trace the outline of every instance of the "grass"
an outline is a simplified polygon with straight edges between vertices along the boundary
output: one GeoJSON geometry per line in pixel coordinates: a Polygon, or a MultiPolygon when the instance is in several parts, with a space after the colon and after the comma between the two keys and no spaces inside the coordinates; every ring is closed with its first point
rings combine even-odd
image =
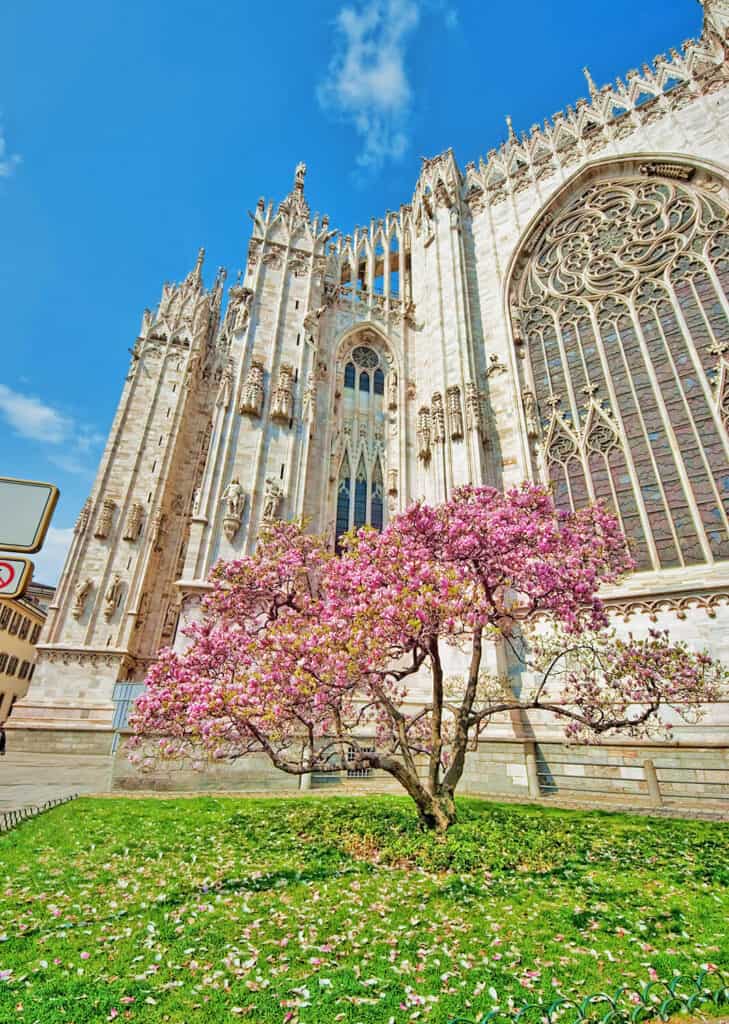
{"type": "Polygon", "coordinates": [[[191,799],[83,799],[55,810],[0,837],[0,1021],[33,1024],[83,1024],[108,1020],[156,1022],[339,1022],[373,1024],[416,1020],[442,1023],[459,1014],[473,1018],[498,1006],[554,997],[557,992],[582,995],[680,971],[694,973],[708,963],[729,971],[729,829],[719,824],[460,801],[460,822],[444,841],[419,831],[408,801],[394,797],[254,800],[203,797],[191,799]]]}

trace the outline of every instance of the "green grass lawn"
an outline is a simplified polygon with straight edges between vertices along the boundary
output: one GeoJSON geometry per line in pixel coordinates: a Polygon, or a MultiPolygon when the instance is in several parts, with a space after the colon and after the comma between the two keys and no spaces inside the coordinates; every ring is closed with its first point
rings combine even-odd
{"type": "Polygon", "coordinates": [[[536,1000],[551,1001],[557,992],[582,995],[713,965],[729,971],[729,830],[725,825],[460,801],[460,822],[444,841],[420,832],[408,801],[393,797],[269,800],[201,799],[80,799],[0,836],[0,1021],[81,1024],[110,1020],[156,1022],[363,1022],[447,1021],[458,1014],[475,1019],[493,1009],[536,1000]]]}

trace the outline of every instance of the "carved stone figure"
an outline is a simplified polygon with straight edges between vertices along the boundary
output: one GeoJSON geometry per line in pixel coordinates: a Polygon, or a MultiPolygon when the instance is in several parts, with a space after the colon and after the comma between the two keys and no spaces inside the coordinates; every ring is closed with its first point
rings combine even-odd
{"type": "Polygon", "coordinates": [[[111,620],[122,593],[122,585],[120,576],[116,573],[112,579],[106,592],[104,598],[104,610],[103,612],[104,618],[107,622],[111,620]]]}
{"type": "Polygon", "coordinates": [[[315,422],[317,413],[318,382],[315,373],[308,373],[306,388],[304,392],[303,401],[304,412],[307,419],[310,423],[315,422]]]}
{"type": "Polygon", "coordinates": [[[123,535],[123,539],[127,541],[133,542],[137,540],[139,536],[141,528],[143,512],[143,505],[139,502],[133,502],[129,509],[123,535]]]}
{"type": "Polygon", "coordinates": [[[464,434],[463,425],[463,418],[460,389],[458,386],[454,385],[447,388],[447,399],[448,413],[449,433],[452,440],[458,440],[462,439],[464,434]]]}
{"type": "Polygon", "coordinates": [[[89,578],[85,578],[76,585],[74,592],[74,602],[72,608],[72,614],[75,619],[79,619],[83,615],[87,601],[93,587],[93,581],[89,578]]]}
{"type": "Polygon", "coordinates": [[[388,408],[391,410],[396,410],[398,403],[398,384],[397,375],[393,370],[388,377],[388,408]]]}
{"type": "Polygon", "coordinates": [[[277,386],[273,396],[271,408],[271,420],[287,424],[293,416],[293,367],[289,364],[282,364],[279,371],[279,377],[277,386]]]}
{"type": "Polygon", "coordinates": [[[87,528],[90,517],[92,505],[91,499],[89,497],[85,502],[81,509],[76,523],[74,529],[74,533],[79,534],[83,534],[87,528]]]}
{"type": "Polygon", "coordinates": [[[235,517],[240,518],[242,516],[245,498],[244,491],[237,476],[232,479],[223,493],[222,498],[226,503],[226,516],[235,517]]]}
{"type": "Polygon", "coordinates": [[[303,189],[305,177],[307,170],[306,162],[299,162],[296,167],[295,172],[295,189],[303,189]]]}
{"type": "Polygon", "coordinates": [[[112,526],[114,511],[116,507],[115,501],[110,498],[104,498],[94,534],[95,538],[104,539],[108,537],[112,526]]]}
{"type": "Polygon", "coordinates": [[[481,398],[478,390],[476,386],[473,382],[467,382],[466,387],[466,418],[468,430],[481,432],[483,424],[481,402],[481,398]]]}
{"type": "Polygon", "coordinates": [[[528,437],[534,439],[540,437],[540,431],[539,414],[536,399],[532,391],[526,388],[522,393],[523,404],[528,437]]]}
{"type": "Polygon", "coordinates": [[[426,406],[422,406],[418,412],[417,427],[417,436],[418,458],[425,462],[430,459],[431,427],[431,422],[430,409],[426,406]]]}
{"type": "Polygon", "coordinates": [[[398,472],[396,468],[390,468],[387,472],[387,489],[389,495],[396,495],[398,492],[398,472]]]}
{"type": "Polygon", "coordinates": [[[266,485],[262,518],[265,522],[272,522],[279,518],[283,499],[283,491],[276,480],[269,478],[266,481],[266,485]]]}
{"type": "Polygon", "coordinates": [[[232,395],[234,378],[234,373],[232,361],[228,360],[223,370],[216,399],[216,406],[222,406],[226,411],[229,407],[232,395]]]}
{"type": "Polygon", "coordinates": [[[166,532],[165,528],[166,522],[166,516],[161,507],[158,507],[154,513],[152,521],[152,550],[157,551],[162,550],[166,532]]]}
{"type": "Polygon", "coordinates": [[[243,385],[239,407],[240,413],[257,417],[261,415],[264,397],[264,373],[263,362],[260,358],[254,357],[243,385]]]}
{"type": "Polygon", "coordinates": [[[432,397],[431,404],[432,438],[434,443],[443,443],[445,440],[445,417],[441,392],[435,392],[432,397]]]}

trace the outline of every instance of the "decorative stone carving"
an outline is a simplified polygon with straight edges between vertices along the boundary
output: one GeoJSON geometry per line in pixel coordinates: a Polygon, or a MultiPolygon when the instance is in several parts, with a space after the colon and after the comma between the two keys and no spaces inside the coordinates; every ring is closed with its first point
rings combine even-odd
{"type": "Polygon", "coordinates": [[[166,532],[166,516],[161,507],[158,507],[155,511],[152,520],[152,550],[157,551],[162,550],[166,532]]]}
{"type": "Polygon", "coordinates": [[[388,409],[392,411],[397,410],[398,400],[398,384],[397,375],[394,371],[389,374],[388,379],[387,391],[388,397],[388,409]]]}
{"type": "Polygon", "coordinates": [[[105,539],[109,536],[113,521],[113,517],[116,504],[114,500],[106,497],[103,501],[101,510],[98,518],[94,535],[96,538],[105,539]]]}
{"type": "Polygon", "coordinates": [[[460,440],[464,437],[463,422],[463,418],[460,389],[457,385],[453,385],[448,388],[446,393],[448,414],[449,433],[451,440],[460,440]]]}
{"type": "Polygon", "coordinates": [[[74,533],[79,534],[85,533],[90,518],[92,505],[91,499],[89,497],[85,502],[81,509],[74,528],[74,533]]]}
{"type": "Polygon", "coordinates": [[[283,491],[277,481],[269,477],[266,481],[262,518],[264,522],[270,523],[280,518],[281,508],[283,500],[283,491]]]}
{"type": "Polygon", "coordinates": [[[312,372],[308,374],[306,386],[303,397],[303,403],[304,415],[310,423],[316,422],[317,406],[318,384],[317,378],[315,373],[312,372]]]}
{"type": "Polygon", "coordinates": [[[482,432],[483,420],[481,402],[481,397],[477,388],[473,382],[467,382],[466,387],[466,413],[467,429],[470,431],[482,432]]]}
{"type": "Polygon", "coordinates": [[[254,356],[242,389],[239,407],[240,413],[260,417],[262,411],[264,396],[264,365],[262,359],[254,356]]]}
{"type": "Polygon", "coordinates": [[[223,520],[223,528],[225,535],[229,542],[233,541],[240,527],[244,510],[246,497],[237,475],[230,482],[223,493],[222,500],[226,504],[223,520]]]}
{"type": "Polygon", "coordinates": [[[537,439],[540,435],[540,425],[538,408],[535,396],[531,390],[527,389],[522,391],[522,398],[525,417],[526,422],[527,436],[532,439],[537,439]]]}
{"type": "Polygon", "coordinates": [[[640,166],[639,170],[641,174],[647,177],[663,177],[685,181],[690,181],[695,173],[695,168],[682,165],[666,163],[648,163],[640,166]]]}
{"type": "Polygon", "coordinates": [[[444,443],[446,434],[445,429],[445,416],[441,392],[435,392],[432,397],[431,404],[432,439],[435,444],[444,443]]]}
{"type": "Polygon", "coordinates": [[[216,406],[221,407],[226,411],[229,407],[232,397],[234,378],[234,373],[232,360],[228,360],[223,370],[216,398],[216,406]]]}
{"type": "Polygon", "coordinates": [[[288,423],[293,415],[293,367],[289,364],[282,364],[279,371],[278,383],[273,395],[271,411],[271,419],[278,422],[288,423]]]}
{"type": "Polygon", "coordinates": [[[489,357],[488,364],[484,375],[488,378],[494,375],[503,373],[507,371],[506,365],[500,361],[499,357],[496,353],[492,353],[489,357]]]}
{"type": "Polygon", "coordinates": [[[74,602],[72,608],[72,614],[75,619],[79,619],[84,613],[87,601],[93,587],[93,581],[89,578],[85,578],[76,585],[74,592],[74,602]]]}
{"type": "Polygon", "coordinates": [[[139,502],[133,502],[129,509],[123,535],[123,539],[127,541],[133,542],[137,540],[140,534],[142,522],[143,510],[143,505],[139,502]]]}
{"type": "Polygon", "coordinates": [[[396,468],[390,468],[387,472],[387,489],[389,495],[396,495],[398,492],[398,472],[396,468]]]}
{"type": "Polygon", "coordinates": [[[112,579],[106,592],[104,598],[104,608],[103,613],[105,621],[109,622],[113,616],[122,593],[122,585],[120,576],[116,573],[112,579]]]}
{"type": "Polygon", "coordinates": [[[425,462],[429,461],[431,453],[430,445],[431,443],[431,422],[430,409],[426,406],[419,408],[417,423],[417,429],[416,434],[417,438],[418,458],[425,462]]]}

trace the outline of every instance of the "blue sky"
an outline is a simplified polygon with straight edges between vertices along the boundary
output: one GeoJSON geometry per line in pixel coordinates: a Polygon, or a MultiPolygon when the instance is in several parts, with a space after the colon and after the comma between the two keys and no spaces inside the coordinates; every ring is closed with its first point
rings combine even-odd
{"type": "Polygon", "coordinates": [[[63,493],[46,546],[36,558],[38,579],[54,583],[77,512],[90,489],[144,307],[156,304],[163,280],[180,280],[193,264],[199,245],[207,248],[207,278],[222,264],[233,274],[243,265],[249,229],[247,214],[260,195],[280,200],[289,189],[298,160],[308,163],[307,194],[311,205],[345,230],[410,200],[421,160],[452,145],[462,166],[503,141],[507,112],[519,132],[587,94],[581,68],[587,64],[599,86],[701,31],[701,6],[694,0],[529,0],[498,4],[483,0],[318,0],[309,3],[181,0],[3,0],[0,9],[0,331],[2,346],[0,397],[1,474],[53,480],[63,493]]]}

